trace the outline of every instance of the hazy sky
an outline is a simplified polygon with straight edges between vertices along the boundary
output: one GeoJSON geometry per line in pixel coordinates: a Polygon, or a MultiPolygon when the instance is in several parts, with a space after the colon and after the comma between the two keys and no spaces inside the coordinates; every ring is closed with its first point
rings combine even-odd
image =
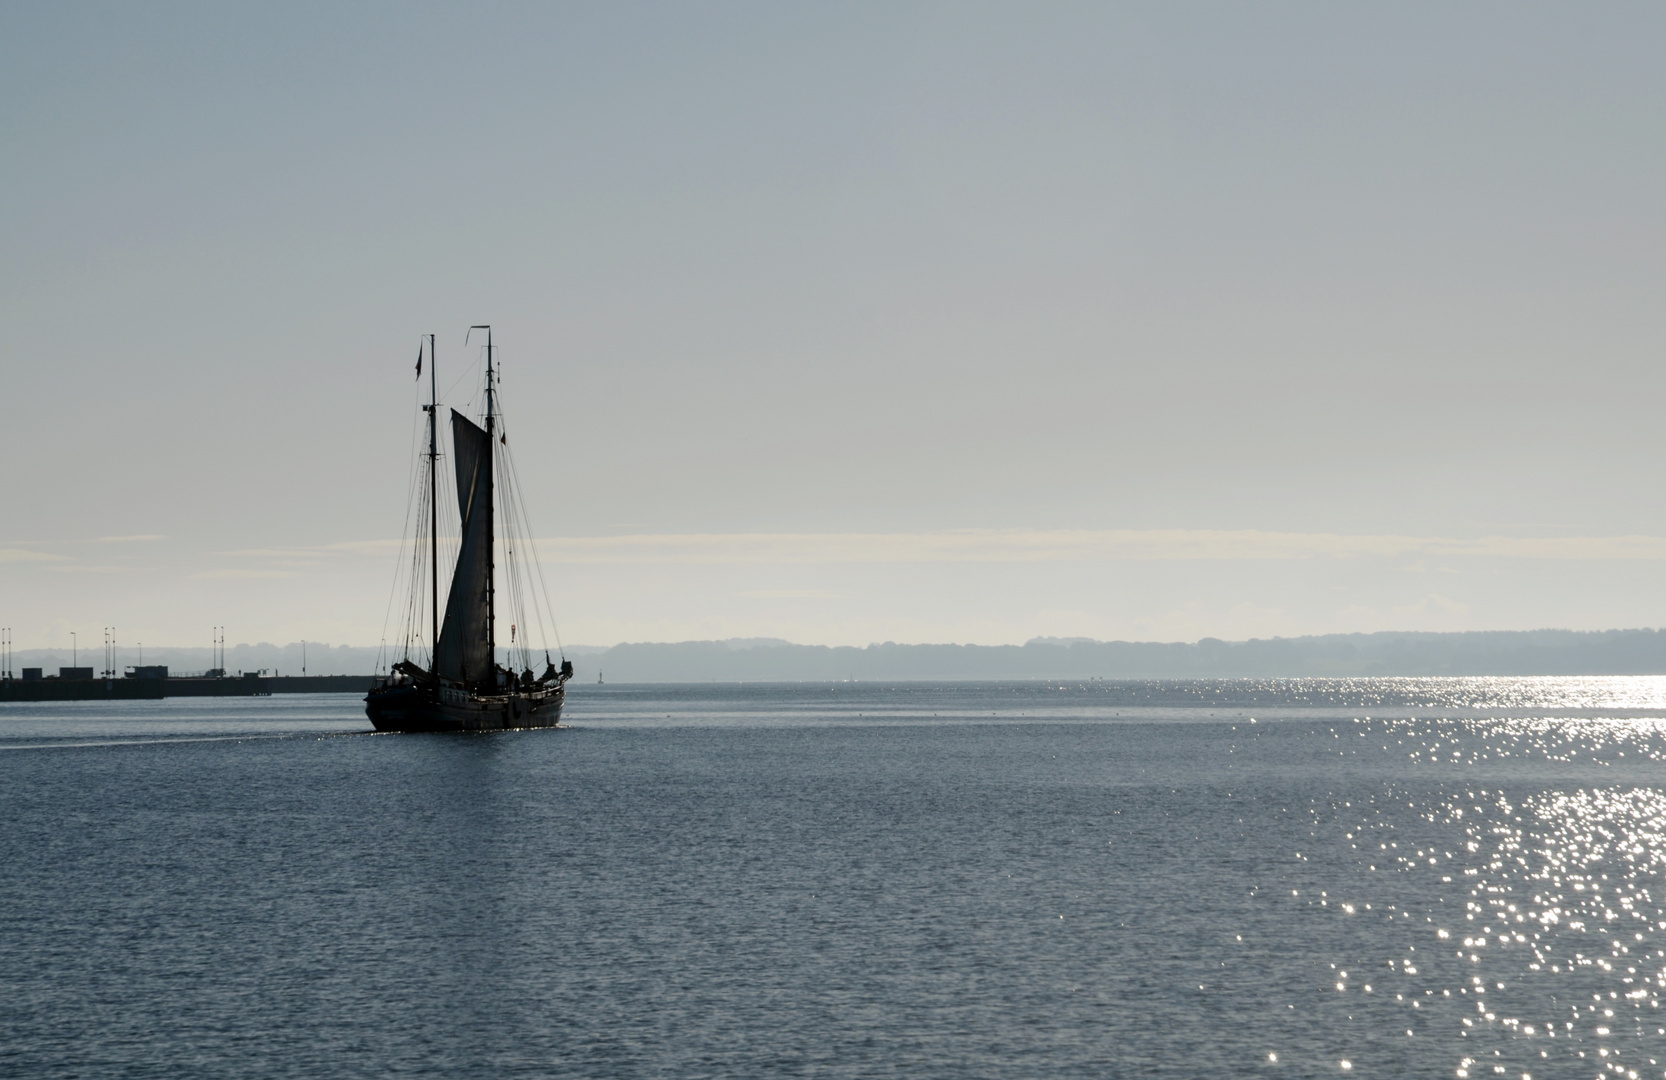
{"type": "Polygon", "coordinates": [[[418,335],[437,333],[442,390],[478,359],[465,327],[495,324],[512,437],[566,639],[579,642],[768,635],[809,642],[1020,641],[1032,635],[1185,638],[1385,629],[1591,628],[1666,624],[1662,286],[1666,281],[1666,6],[1492,4],[772,4],[7,5],[0,9],[0,456],[0,620],[22,649],[100,637],[194,645],[221,623],[232,641],[377,641],[406,497],[418,335]]]}

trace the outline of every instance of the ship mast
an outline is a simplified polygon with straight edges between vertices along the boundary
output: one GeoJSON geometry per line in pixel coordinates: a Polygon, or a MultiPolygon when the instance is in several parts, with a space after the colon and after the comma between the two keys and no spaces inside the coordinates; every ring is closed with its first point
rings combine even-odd
{"type": "Polygon", "coordinates": [[[434,344],[436,335],[430,334],[429,351],[431,382],[431,400],[428,410],[430,417],[430,499],[431,521],[430,539],[431,543],[431,625],[432,629],[430,667],[437,668],[437,650],[439,634],[437,522],[437,360],[434,344]]]}
{"type": "MultiPolygon", "coordinates": [[[[496,658],[495,647],[495,522],[493,518],[491,500],[485,506],[487,514],[486,536],[487,570],[486,581],[487,603],[486,630],[488,665],[495,681],[496,658]]],[[[493,469],[493,438],[495,429],[494,366],[491,328],[490,324],[479,324],[469,329],[485,329],[487,333],[486,356],[486,405],[485,430],[487,435],[488,469],[493,469]]]]}

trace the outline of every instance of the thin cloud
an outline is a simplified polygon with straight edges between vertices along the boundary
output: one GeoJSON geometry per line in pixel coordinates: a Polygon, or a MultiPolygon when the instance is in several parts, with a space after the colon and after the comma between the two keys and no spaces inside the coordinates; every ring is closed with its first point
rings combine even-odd
{"type": "Polygon", "coordinates": [[[746,597],[764,599],[848,599],[844,594],[823,591],[807,590],[763,590],[745,592],[741,594],[746,597]]]}
{"type": "MultiPolygon", "coordinates": [[[[541,561],[553,564],[794,564],[1219,560],[1256,561],[1370,557],[1411,559],[1407,571],[1431,569],[1415,560],[1464,557],[1569,561],[1596,560],[1666,560],[1666,537],[1646,536],[1530,538],[1492,536],[1469,539],[1383,534],[1293,533],[1250,530],[1060,530],[988,529],[916,533],[834,533],[628,534],[611,536],[542,538],[533,545],[541,561]]],[[[306,547],[241,549],[219,553],[227,557],[297,560],[346,555],[387,558],[402,550],[397,539],[340,542],[306,547]]],[[[743,594],[763,598],[844,598],[810,593],[760,593],[743,594]]],[[[1453,572],[1449,566],[1435,566],[1437,572],[1453,572]]]]}
{"type": "Polygon", "coordinates": [[[0,548],[0,563],[52,561],[62,560],[66,556],[23,549],[9,548],[0,548]]]}
{"type": "Polygon", "coordinates": [[[349,541],[319,545],[295,547],[237,549],[217,553],[223,556],[245,558],[315,558],[320,556],[365,555],[377,556],[398,554],[402,545],[400,540],[383,540],[349,541]]]}
{"type": "Polygon", "coordinates": [[[326,552],[376,556],[397,555],[403,545],[401,540],[378,540],[354,541],[339,542],[326,545],[319,549],[326,552]]]}
{"type": "Polygon", "coordinates": [[[95,542],[100,543],[114,543],[143,542],[161,540],[167,538],[162,534],[137,534],[133,535],[107,536],[98,538],[95,542]]]}
{"type": "Polygon", "coordinates": [[[1539,538],[1488,537],[1466,540],[1443,537],[1268,532],[1251,530],[961,530],[931,533],[749,534],[639,534],[604,537],[543,538],[534,545],[543,561],[553,563],[830,563],[1036,562],[1123,560],[1281,560],[1374,557],[1466,557],[1557,560],[1666,560],[1666,537],[1640,536],[1539,538]]]}
{"type": "Polygon", "coordinates": [[[1469,608],[1463,604],[1432,592],[1414,604],[1394,607],[1392,611],[1395,615],[1420,617],[1454,615],[1460,616],[1468,614],[1469,608]]]}

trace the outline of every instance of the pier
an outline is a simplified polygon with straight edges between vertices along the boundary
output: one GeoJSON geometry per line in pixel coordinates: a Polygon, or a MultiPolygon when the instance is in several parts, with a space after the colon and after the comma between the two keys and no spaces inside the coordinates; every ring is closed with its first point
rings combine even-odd
{"type": "Polygon", "coordinates": [[[176,697],[246,697],[296,693],[367,693],[375,681],[375,676],[265,676],[255,672],[237,676],[174,677],[150,675],[118,678],[64,677],[34,677],[0,680],[0,702],[29,702],[87,700],[140,700],[176,697]]]}

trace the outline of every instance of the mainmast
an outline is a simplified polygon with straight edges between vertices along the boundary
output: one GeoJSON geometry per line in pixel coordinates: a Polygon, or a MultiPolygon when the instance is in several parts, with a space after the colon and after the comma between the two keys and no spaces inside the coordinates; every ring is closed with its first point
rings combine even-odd
{"type": "Polygon", "coordinates": [[[437,515],[437,359],[435,353],[435,335],[430,334],[429,351],[431,382],[431,401],[428,409],[430,416],[430,463],[431,555],[431,625],[432,629],[430,663],[431,668],[436,666],[439,634],[437,515]]]}
{"type": "MultiPolygon", "coordinates": [[[[485,507],[487,515],[485,540],[487,556],[486,588],[487,602],[486,634],[488,666],[495,679],[495,522],[492,515],[493,507],[489,499],[485,507]]],[[[469,328],[487,330],[486,359],[486,410],[485,423],[488,477],[493,475],[495,416],[494,382],[495,378],[491,325],[481,324],[469,328]]]]}

